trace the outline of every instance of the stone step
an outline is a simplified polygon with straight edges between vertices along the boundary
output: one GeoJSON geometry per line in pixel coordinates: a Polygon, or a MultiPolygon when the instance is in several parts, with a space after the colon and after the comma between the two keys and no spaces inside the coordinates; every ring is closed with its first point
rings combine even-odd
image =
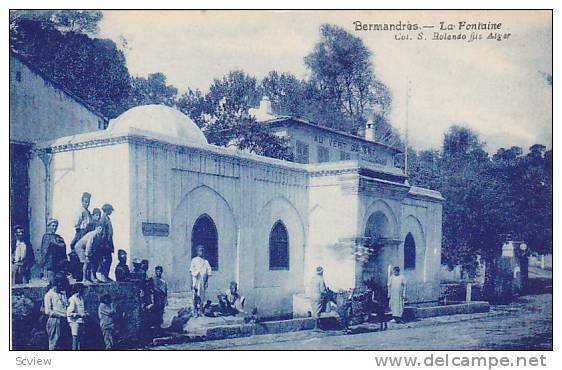
{"type": "Polygon", "coordinates": [[[165,308],[163,318],[163,322],[162,327],[166,328],[170,326],[173,318],[177,315],[178,311],[184,308],[188,308],[192,307],[192,297],[190,293],[186,292],[175,292],[168,295],[168,304],[165,308]]]}
{"type": "Polygon", "coordinates": [[[214,318],[200,317],[191,319],[185,327],[191,330],[185,333],[171,336],[156,338],[153,341],[152,346],[205,341],[268,334],[300,331],[313,329],[315,324],[315,320],[311,318],[299,318],[287,320],[256,323],[245,323],[242,317],[232,317],[214,318]]]}

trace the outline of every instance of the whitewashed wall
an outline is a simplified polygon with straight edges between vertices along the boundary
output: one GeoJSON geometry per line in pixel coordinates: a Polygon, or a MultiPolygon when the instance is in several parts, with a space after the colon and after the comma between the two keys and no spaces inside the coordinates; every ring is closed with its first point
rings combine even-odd
{"type": "Polygon", "coordinates": [[[152,265],[161,264],[165,270],[165,276],[173,291],[187,291],[189,287],[189,265],[191,258],[191,233],[196,219],[203,214],[209,215],[217,227],[219,251],[219,270],[214,272],[209,282],[209,294],[215,297],[219,289],[224,290],[231,280],[238,281],[243,294],[247,295],[248,305],[257,305],[262,315],[277,315],[291,311],[293,293],[303,290],[303,277],[304,249],[307,226],[305,221],[308,201],[306,189],[306,172],[293,170],[279,161],[277,166],[257,160],[240,159],[235,153],[223,149],[210,151],[194,148],[136,142],[131,144],[131,171],[132,191],[131,198],[132,256],[149,259],[152,265]],[[290,265],[289,270],[269,271],[269,235],[273,224],[280,219],[288,228],[290,265]],[[166,223],[170,225],[170,237],[142,236],[141,222],[166,223]]]}
{"type": "MultiPolygon", "coordinates": [[[[105,203],[113,204],[115,210],[111,217],[114,230],[114,243],[117,249],[129,250],[130,242],[129,189],[128,163],[129,151],[126,143],[108,146],[97,146],[84,149],[70,150],[71,146],[65,149],[56,150],[50,156],[49,168],[50,180],[46,177],[43,163],[37,154],[32,157],[30,172],[31,191],[30,195],[31,213],[31,237],[34,248],[39,250],[42,236],[45,231],[47,218],[52,217],[59,220],[59,228],[57,232],[64,238],[67,244],[67,251],[70,251],[69,245],[75,235],[74,226],[76,216],[81,206],[81,196],[84,191],[92,194],[90,209],[99,208],[105,203]],[[48,196],[45,198],[45,189],[48,189],[48,196]]],[[[116,254],[112,265],[116,266],[116,254]]]]}
{"type": "Polygon", "coordinates": [[[32,71],[16,58],[10,56],[10,140],[28,142],[38,142],[103,129],[104,125],[103,118],[89,110],[81,103],[32,71]]]}
{"type": "Polygon", "coordinates": [[[341,185],[341,175],[325,173],[310,177],[310,225],[307,251],[305,280],[308,284],[314,275],[317,266],[322,266],[324,270],[324,277],[327,285],[333,290],[346,289],[355,286],[355,257],[351,254],[351,250],[341,246],[337,243],[343,238],[350,238],[358,235],[358,197],[344,190],[341,185]]]}

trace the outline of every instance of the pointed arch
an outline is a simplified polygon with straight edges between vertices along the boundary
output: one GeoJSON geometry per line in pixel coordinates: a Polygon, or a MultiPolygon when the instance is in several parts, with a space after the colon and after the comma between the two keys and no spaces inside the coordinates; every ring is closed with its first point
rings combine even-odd
{"type": "Polygon", "coordinates": [[[269,238],[269,270],[290,270],[289,259],[289,238],[287,229],[282,220],[276,221],[271,230],[269,238]]]}
{"type": "Polygon", "coordinates": [[[219,242],[217,229],[213,219],[208,214],[204,213],[197,218],[193,226],[191,234],[191,258],[196,257],[196,247],[201,244],[204,248],[204,256],[209,262],[213,270],[219,270],[219,242]]]}

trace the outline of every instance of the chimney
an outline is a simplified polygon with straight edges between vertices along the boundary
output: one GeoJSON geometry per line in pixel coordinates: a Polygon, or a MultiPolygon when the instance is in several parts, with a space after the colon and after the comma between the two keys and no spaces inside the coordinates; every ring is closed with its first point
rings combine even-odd
{"type": "Polygon", "coordinates": [[[375,127],[374,123],[372,119],[369,119],[366,123],[365,128],[365,132],[364,136],[366,140],[373,141],[375,141],[375,127]]]}
{"type": "Polygon", "coordinates": [[[260,102],[259,111],[270,115],[273,113],[272,110],[271,103],[268,97],[267,96],[263,96],[260,102]]]}

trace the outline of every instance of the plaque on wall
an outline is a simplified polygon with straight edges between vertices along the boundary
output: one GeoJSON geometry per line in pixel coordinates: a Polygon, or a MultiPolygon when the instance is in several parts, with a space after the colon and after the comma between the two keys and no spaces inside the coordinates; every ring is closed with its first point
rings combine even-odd
{"type": "Polygon", "coordinates": [[[169,225],[164,223],[153,223],[143,222],[142,225],[142,230],[143,236],[158,236],[165,237],[169,236],[169,225]]]}

